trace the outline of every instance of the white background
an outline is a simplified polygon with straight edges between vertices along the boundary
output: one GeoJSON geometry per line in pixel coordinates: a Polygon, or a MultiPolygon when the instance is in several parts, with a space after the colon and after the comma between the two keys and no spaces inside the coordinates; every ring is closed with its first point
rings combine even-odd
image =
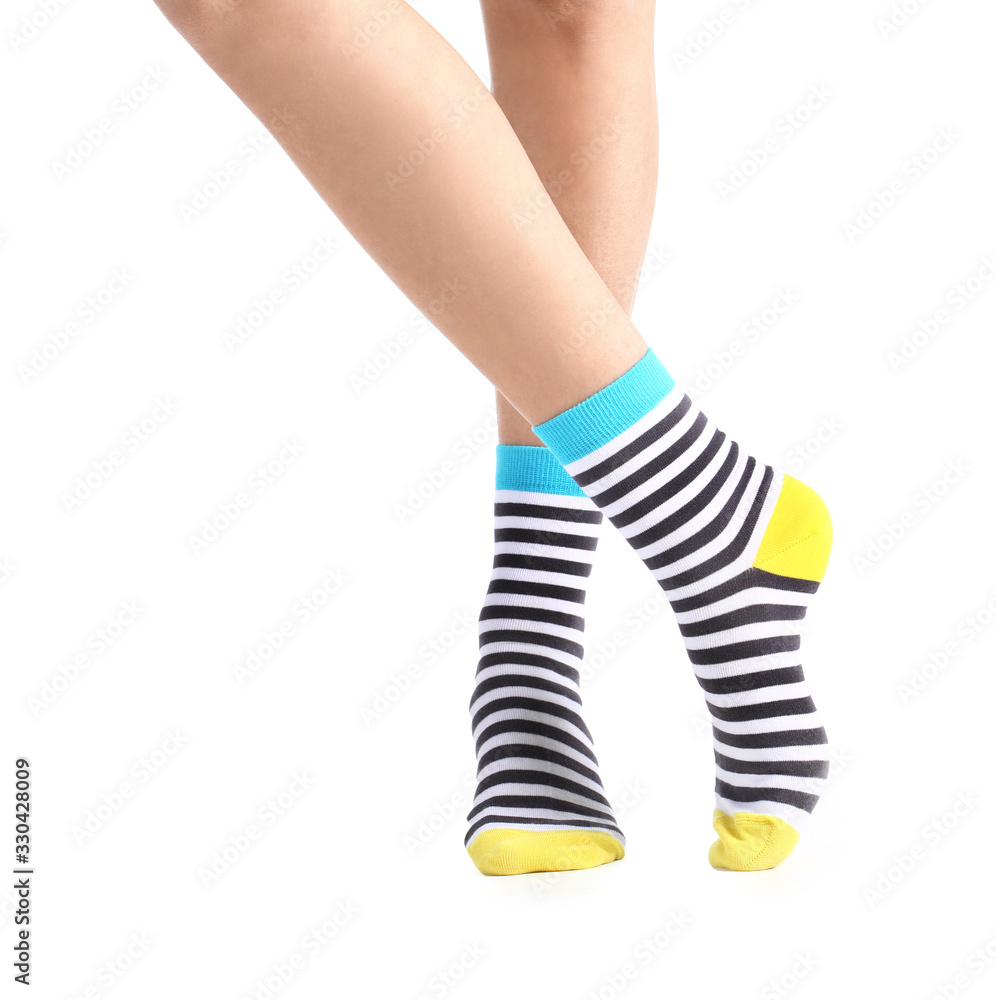
{"type": "MultiPolygon", "coordinates": [[[[993,12],[985,0],[932,0],[887,35],[890,1],[729,3],[733,21],[679,71],[675,58],[723,7],[717,0],[661,5],[657,25],[662,164],[651,255],[633,318],[670,370],[687,385],[708,385],[696,402],[752,452],[815,486],[835,519],[835,555],[806,627],[806,665],[836,753],[835,775],[795,855],[773,872],[734,875],[710,869],[712,758],[705,711],[671,616],[625,543],[605,533],[589,597],[586,715],[629,843],[625,860],[587,872],[485,879],[462,849],[474,761],[467,708],[477,656],[473,622],[490,573],[494,427],[490,386],[419,315],[348,235],[275,144],[247,156],[260,125],[148,2],[66,3],[31,39],[13,39],[42,6],[18,1],[3,10],[2,302],[0,560],[3,643],[1,869],[13,869],[13,760],[30,757],[34,779],[34,994],[46,998],[416,996],[699,997],[989,997],[996,986],[996,925],[992,913],[993,493],[992,377],[994,213],[993,12]],[[338,247],[238,349],[223,340],[292,267],[304,268],[320,237],[338,247]],[[197,555],[190,541],[288,442],[300,453],[197,555]],[[717,185],[772,135],[780,147],[725,201],[717,185]],[[286,619],[295,633],[244,682],[234,669],[286,619]],[[398,506],[449,458],[456,470],[415,513],[402,517],[398,506]],[[180,211],[233,158],[241,172],[187,222],[180,211]],[[292,611],[332,570],[348,581],[304,622],[292,611]],[[797,301],[750,343],[742,329],[785,289],[797,301]],[[949,318],[898,367],[888,359],[939,308],[949,318]],[[821,86],[831,95],[790,137],[783,118],[821,86]],[[74,168],[63,165],[103,117],[114,127],[74,168]],[[118,271],[128,282],[86,322],[86,304],[118,271]],[[115,108],[154,69],[163,80],[121,118],[115,108]],[[913,164],[942,131],[955,134],[921,174],[913,164]],[[91,496],[67,509],[78,477],[97,476],[91,496]],[[202,875],[225,851],[235,861],[209,884],[202,875]],[[872,205],[896,179],[905,187],[887,210],[872,205]],[[106,477],[94,470],[117,448],[125,460],[106,477]],[[78,332],[55,351],[51,339],[75,319],[78,332]],[[975,294],[959,308],[957,287],[975,276],[975,294]],[[132,451],[129,428],[146,420],[145,440],[132,451]],[[378,352],[408,331],[390,364],[378,352]],[[25,377],[36,350],[53,356],[25,377]],[[367,386],[352,377],[380,361],[367,386]]],[[[486,53],[476,4],[416,3],[487,81],[486,53]]],[[[0,887],[4,983],[11,981],[12,875],[0,887]]]]}

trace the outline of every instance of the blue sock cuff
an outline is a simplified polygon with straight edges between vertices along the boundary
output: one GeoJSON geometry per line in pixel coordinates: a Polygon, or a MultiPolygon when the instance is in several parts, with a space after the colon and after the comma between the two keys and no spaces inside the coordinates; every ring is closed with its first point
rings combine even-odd
{"type": "Polygon", "coordinates": [[[584,492],[574,481],[549,449],[541,446],[497,444],[496,489],[576,496],[585,496],[584,492]]]}
{"type": "Polygon", "coordinates": [[[566,465],[588,455],[613,439],[648,413],[676,387],[674,381],[652,350],[648,348],[644,356],[625,373],[596,393],[567,410],[532,428],[561,463],[566,465]]]}

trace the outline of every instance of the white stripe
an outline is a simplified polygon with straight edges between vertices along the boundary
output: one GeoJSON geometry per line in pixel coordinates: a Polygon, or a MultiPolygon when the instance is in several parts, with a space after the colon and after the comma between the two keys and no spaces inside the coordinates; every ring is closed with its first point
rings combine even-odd
{"type": "Polygon", "coordinates": [[[737,722],[732,722],[713,718],[712,723],[717,730],[734,735],[744,735],[767,734],[797,730],[806,730],[822,728],[817,712],[805,714],[782,716],[737,722]]]}

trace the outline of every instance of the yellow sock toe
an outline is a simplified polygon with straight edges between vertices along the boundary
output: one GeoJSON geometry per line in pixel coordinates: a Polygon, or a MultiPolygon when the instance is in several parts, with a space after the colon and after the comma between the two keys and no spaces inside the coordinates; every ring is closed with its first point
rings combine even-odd
{"type": "Polygon", "coordinates": [[[798,842],[799,834],[790,824],[777,817],[749,812],[737,812],[731,816],[717,808],[714,812],[713,826],[720,838],[709,849],[709,862],[714,868],[738,871],[753,871],[769,869],[778,865],[790,854],[798,842]]]}
{"type": "Polygon", "coordinates": [[[623,858],[625,851],[622,843],[612,835],[601,831],[561,831],[500,828],[480,832],[466,848],[478,869],[485,875],[509,875],[536,872],[574,870],[590,868],[623,858]]]}

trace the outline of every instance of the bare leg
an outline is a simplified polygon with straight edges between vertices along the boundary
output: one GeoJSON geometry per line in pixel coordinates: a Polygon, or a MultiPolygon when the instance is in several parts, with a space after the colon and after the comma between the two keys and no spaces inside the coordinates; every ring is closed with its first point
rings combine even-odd
{"type": "Polygon", "coordinates": [[[647,347],[557,211],[542,209],[548,198],[541,180],[499,106],[459,54],[409,5],[391,0],[157,0],[165,15],[268,128],[337,216],[406,295],[424,311],[449,288],[449,305],[430,314],[435,324],[532,425],[546,420],[604,387],[643,357],[647,347]],[[386,9],[392,15],[377,37],[358,52],[353,44],[358,31],[386,9]]]}
{"type": "MultiPolygon", "coordinates": [[[[631,313],[652,219],[658,171],[658,127],[653,45],[654,1],[577,5],[567,14],[558,13],[564,5],[556,0],[482,0],[492,75],[492,91],[549,192],[552,201],[584,252],[623,309],[631,313]]],[[[500,441],[510,444],[541,444],[527,421],[499,392],[496,396],[500,441]]]]}
{"type": "MultiPolygon", "coordinates": [[[[712,716],[717,769],[712,865],[742,871],[774,867],[790,854],[827,778],[826,737],[798,662],[798,625],[826,569],[832,533],[826,506],[812,489],[751,457],[707,419],[674,384],[557,211],[548,210],[544,185],[498,104],[452,47],[402,0],[157,0],[164,12],[250,109],[263,121],[342,222],[395,282],[531,425],[545,423],[544,437],[572,477],[611,519],[639,554],[674,606],[712,716]],[[374,43],[351,52],[354,37],[386,10],[391,13],[374,43]],[[649,428],[630,441],[636,420],[645,420],[649,428]],[[431,307],[446,294],[445,310],[431,307]]],[[[612,19],[640,0],[583,0],[582,7],[612,19]]],[[[575,20],[568,29],[590,39],[601,30],[575,20]]]]}

